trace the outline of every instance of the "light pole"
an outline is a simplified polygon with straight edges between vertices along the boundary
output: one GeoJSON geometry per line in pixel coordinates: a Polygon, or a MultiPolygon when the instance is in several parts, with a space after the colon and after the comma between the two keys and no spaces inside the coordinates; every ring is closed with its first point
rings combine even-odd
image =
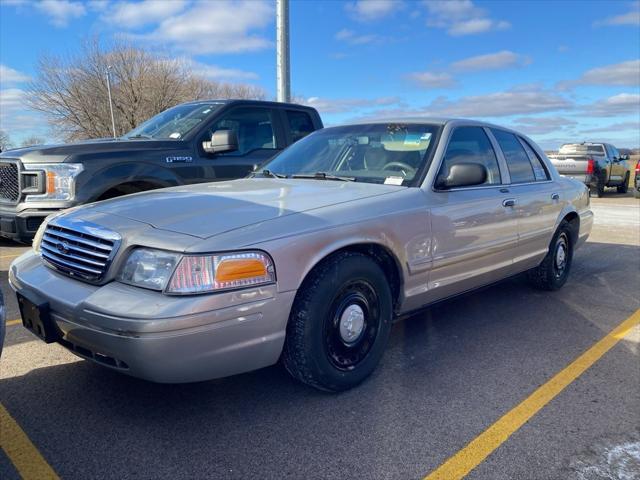
{"type": "Polygon", "coordinates": [[[289,0],[276,0],[276,30],[277,56],[276,60],[277,66],[277,101],[282,102],[290,102],[291,98],[290,85],[290,65],[289,42],[289,0]]]}
{"type": "Polygon", "coordinates": [[[111,93],[110,76],[110,71],[113,66],[109,65],[106,70],[107,87],[108,91],[108,96],[110,111],[112,127],[113,137],[115,140],[116,136],[115,120],[114,117],[113,106],[111,93]]]}

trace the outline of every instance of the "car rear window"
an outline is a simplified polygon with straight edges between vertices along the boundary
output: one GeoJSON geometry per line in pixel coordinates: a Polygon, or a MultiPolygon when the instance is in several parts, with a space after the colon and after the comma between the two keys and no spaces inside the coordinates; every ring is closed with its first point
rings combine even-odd
{"type": "Polygon", "coordinates": [[[536,152],[529,144],[526,140],[521,137],[518,137],[524,149],[528,156],[530,161],[533,168],[535,179],[537,181],[544,181],[550,179],[548,172],[543,162],[536,152]]]}
{"type": "Polygon", "coordinates": [[[495,129],[491,130],[498,142],[506,160],[512,183],[521,183],[532,182],[536,180],[533,168],[528,156],[523,147],[516,137],[516,136],[508,132],[495,129]]]}

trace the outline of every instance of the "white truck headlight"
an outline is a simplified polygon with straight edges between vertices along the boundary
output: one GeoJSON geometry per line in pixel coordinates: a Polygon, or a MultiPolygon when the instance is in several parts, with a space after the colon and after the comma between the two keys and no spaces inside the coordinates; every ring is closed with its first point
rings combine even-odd
{"type": "Polygon", "coordinates": [[[46,200],[57,200],[64,201],[73,199],[75,194],[75,179],[84,169],[83,164],[64,163],[59,164],[24,164],[24,170],[38,170],[44,172],[44,193],[36,194],[27,194],[25,198],[25,202],[30,202],[46,200]]]}

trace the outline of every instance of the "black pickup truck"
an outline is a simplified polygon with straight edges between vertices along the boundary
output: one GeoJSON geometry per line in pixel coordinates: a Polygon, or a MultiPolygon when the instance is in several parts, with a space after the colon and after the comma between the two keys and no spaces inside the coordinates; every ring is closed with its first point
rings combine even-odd
{"type": "Polygon", "coordinates": [[[272,102],[241,100],[213,100],[186,103],[171,108],[153,117],[123,137],[86,141],[72,144],[39,146],[6,151],[0,154],[0,236],[29,243],[45,216],[61,209],[131,193],[164,187],[245,177],[256,168],[284,148],[313,131],[323,127],[321,118],[315,109],[299,105],[272,102]]]}

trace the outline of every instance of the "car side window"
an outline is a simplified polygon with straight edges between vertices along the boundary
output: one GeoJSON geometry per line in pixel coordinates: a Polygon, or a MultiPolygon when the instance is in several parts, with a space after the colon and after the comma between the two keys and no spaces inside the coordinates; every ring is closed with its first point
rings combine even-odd
{"type": "Polygon", "coordinates": [[[533,168],[535,179],[537,181],[545,181],[550,179],[549,174],[542,160],[535,151],[525,139],[518,137],[530,161],[533,168]]]}
{"type": "Polygon", "coordinates": [[[512,183],[522,183],[533,182],[536,180],[533,168],[528,156],[523,147],[514,134],[501,130],[491,129],[504,155],[510,175],[512,183]]]}
{"type": "Polygon", "coordinates": [[[311,117],[307,112],[287,110],[286,113],[292,137],[294,142],[303,138],[307,135],[315,130],[311,117]]]}
{"type": "Polygon", "coordinates": [[[484,166],[487,170],[487,179],[483,185],[494,185],[501,184],[501,178],[500,171],[496,155],[490,141],[482,127],[459,127],[455,129],[448,144],[440,170],[437,176],[438,179],[448,176],[450,168],[454,165],[462,163],[477,163],[484,166]]]}
{"type": "Polygon", "coordinates": [[[210,138],[212,133],[218,130],[234,130],[238,139],[238,150],[233,152],[222,154],[228,156],[241,156],[255,150],[266,149],[276,150],[276,143],[271,110],[259,108],[239,108],[233,110],[226,114],[209,127],[206,138],[210,138]]]}
{"type": "Polygon", "coordinates": [[[618,158],[619,160],[620,154],[616,147],[612,146],[610,146],[611,154],[612,154],[612,158],[618,158]]]}

